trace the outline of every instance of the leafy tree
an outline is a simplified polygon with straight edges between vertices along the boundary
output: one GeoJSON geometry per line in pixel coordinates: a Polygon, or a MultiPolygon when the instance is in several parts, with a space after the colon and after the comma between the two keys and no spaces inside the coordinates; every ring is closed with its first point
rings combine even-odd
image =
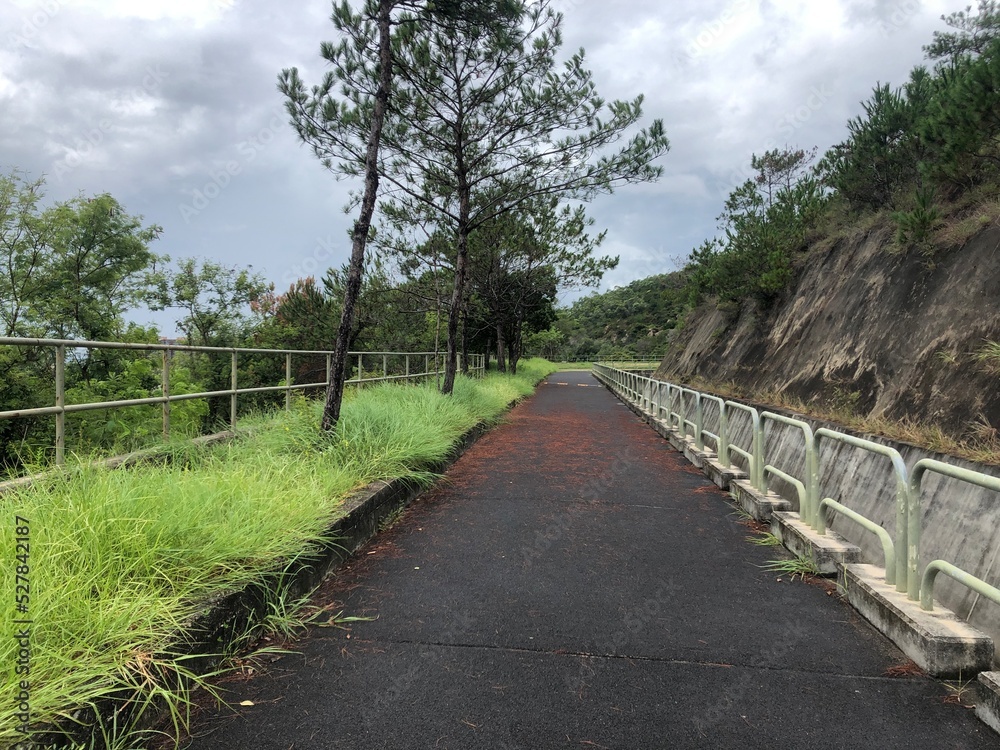
{"type": "Polygon", "coordinates": [[[955,31],[945,32],[934,31],[932,44],[924,46],[925,54],[931,59],[956,61],[962,58],[976,56],[983,53],[992,42],[1000,36],[1000,4],[995,0],[979,0],[977,12],[973,15],[971,4],[962,10],[940,18],[955,31]]]}
{"type": "Polygon", "coordinates": [[[804,246],[806,234],[823,208],[824,200],[820,183],[808,168],[813,151],[787,150],[767,152],[763,157],[754,156],[752,162],[758,174],[737,188],[729,195],[719,221],[724,237],[706,242],[690,256],[686,269],[688,276],[688,298],[694,302],[704,293],[714,294],[723,302],[738,308],[745,300],[753,300],[763,307],[770,305],[787,287],[792,277],[792,260],[795,252],[804,246]]]}
{"type": "Polygon", "coordinates": [[[157,276],[155,293],[151,294],[151,309],[177,308],[183,313],[177,324],[189,344],[199,346],[234,346],[247,335],[255,319],[255,306],[272,287],[260,276],[247,269],[229,267],[213,261],[189,258],[178,260],[176,270],[162,272],[157,276]]]}
{"type": "Polygon", "coordinates": [[[791,191],[800,183],[809,177],[810,165],[816,154],[815,148],[808,151],[801,149],[776,149],[765,152],[762,156],[752,155],[751,166],[758,173],[753,178],[764,205],[770,207],[777,201],[782,192],[787,193],[791,191]]]}
{"type": "Polygon", "coordinates": [[[162,231],[158,226],[143,227],[141,217],[129,215],[112,196],[105,194],[90,198],[78,197],[43,210],[40,205],[44,181],[31,181],[16,172],[0,177],[0,315],[6,335],[32,335],[79,339],[104,340],[121,336],[125,329],[124,314],[144,298],[149,273],[161,259],[150,251],[149,246],[162,231]]]}
{"type": "Polygon", "coordinates": [[[994,39],[975,58],[967,57],[941,68],[932,105],[920,124],[920,135],[933,152],[933,160],[927,166],[927,172],[946,183],[966,188],[987,180],[996,180],[1000,167],[1000,105],[1000,39],[994,39]]]}
{"type": "MultiPolygon", "coordinates": [[[[266,303],[269,315],[266,322],[256,334],[255,341],[261,346],[273,348],[293,348],[307,350],[325,350],[336,333],[337,322],[342,318],[340,310],[350,268],[346,265],[338,269],[329,269],[319,283],[312,277],[296,281],[287,292],[274,297],[266,303]]],[[[423,310],[408,312],[408,288],[399,286],[380,259],[370,257],[367,261],[348,339],[349,350],[408,351],[425,346],[423,338],[423,310]]],[[[314,382],[318,373],[325,373],[326,357],[297,357],[296,380],[314,382]]]]}
{"type": "MultiPolygon", "coordinates": [[[[78,446],[109,448],[119,452],[135,449],[158,439],[161,433],[160,406],[87,411],[70,415],[66,425],[69,436],[78,446]]],[[[160,395],[160,361],[158,354],[145,356],[126,362],[106,379],[82,381],[66,390],[66,403],[81,403],[149,398],[160,395]]],[[[190,399],[171,404],[170,421],[171,434],[193,437],[201,434],[204,420],[208,417],[209,407],[204,399],[190,399]]],[[[172,365],[170,375],[170,391],[172,395],[202,392],[201,384],[193,381],[190,369],[182,365],[172,365]]]]}
{"type": "MultiPolygon", "coordinates": [[[[149,330],[125,322],[125,313],[144,299],[150,273],[160,259],[149,250],[149,244],[160,235],[158,226],[143,227],[141,217],[130,216],[111,195],[72,199],[43,209],[44,180],[31,180],[17,170],[0,177],[0,330],[5,336],[92,339],[148,340],[149,330]]],[[[0,346],[0,410],[52,405],[55,362],[53,349],[0,346]]],[[[50,420],[4,420],[0,422],[0,466],[7,470],[18,468],[24,459],[41,455],[52,445],[53,427],[50,420]]],[[[130,355],[114,350],[71,351],[65,379],[69,390],[96,380],[109,380],[123,368],[130,355]]]]}
{"type": "Polygon", "coordinates": [[[322,44],[321,55],[335,67],[309,95],[295,68],[284,70],[279,79],[279,88],[286,97],[286,108],[301,139],[310,145],[326,167],[345,176],[364,176],[364,191],[360,201],[360,211],[351,233],[352,249],[344,290],[344,298],[321,425],[324,431],[332,430],[339,419],[346,373],[346,358],[355,307],[360,294],[367,240],[378,192],[380,171],[379,163],[382,134],[396,66],[392,36],[392,25],[402,25],[405,35],[412,33],[418,16],[431,23],[488,23],[495,10],[503,9],[509,0],[440,0],[424,3],[401,0],[367,0],[361,13],[354,13],[345,0],[334,5],[333,22],[342,37],[339,44],[322,44]],[[357,85],[357,81],[374,82],[371,87],[357,85]],[[394,20],[393,14],[397,9],[404,12],[394,20]]]}
{"type": "Polygon", "coordinates": [[[849,139],[829,150],[820,166],[826,184],[834,189],[854,208],[872,210],[893,205],[894,198],[899,190],[912,184],[918,178],[918,165],[923,153],[918,134],[918,125],[928,106],[931,93],[927,70],[916,67],[908,85],[901,89],[892,89],[887,83],[875,86],[871,99],[863,103],[864,115],[854,118],[848,122],[849,139]]]}
{"type": "MultiPolygon", "coordinates": [[[[158,272],[154,291],[150,293],[151,309],[175,308],[182,312],[177,324],[188,344],[198,346],[225,347],[243,345],[259,324],[271,286],[251,270],[225,266],[211,260],[179,259],[175,269],[158,272]]],[[[229,357],[206,353],[182,354],[193,380],[204,384],[209,391],[225,390],[231,385],[231,363],[229,357]]],[[[212,399],[205,427],[228,418],[229,400],[212,399]]],[[[274,363],[262,373],[273,382],[274,363]]],[[[253,378],[241,378],[241,385],[256,385],[253,378]]],[[[243,372],[253,372],[248,363],[242,361],[243,372]]],[[[256,402],[257,407],[273,402],[266,398],[256,402]]],[[[250,399],[243,399],[244,407],[251,404],[250,399]]]]}
{"type": "MultiPolygon", "coordinates": [[[[625,183],[655,179],[661,171],[649,163],[668,148],[660,121],[632,137],[624,148],[611,154],[603,153],[641,117],[641,99],[608,105],[597,96],[590,73],[584,69],[582,50],[557,71],[555,56],[561,43],[560,16],[550,9],[548,0],[534,3],[512,1],[498,4],[493,20],[451,18],[432,13],[410,17],[394,39],[395,75],[389,111],[380,139],[382,178],[391,185],[400,212],[432,220],[454,233],[456,251],[455,276],[449,309],[447,369],[442,391],[452,391],[457,361],[459,324],[465,296],[470,234],[484,223],[540,195],[563,194],[585,199],[625,183]]],[[[284,86],[296,111],[315,125],[308,134],[315,151],[330,165],[344,157],[341,140],[328,134],[343,116],[331,93],[333,80],[308,95],[299,80],[290,77],[284,86]]],[[[375,89],[372,69],[360,65],[338,69],[338,82],[349,99],[359,100],[375,89]]]]}
{"type": "Polygon", "coordinates": [[[39,205],[44,184],[42,180],[29,181],[22,173],[14,172],[0,177],[0,269],[0,317],[5,337],[20,336],[45,332],[39,325],[37,305],[43,297],[46,284],[44,267],[49,257],[49,228],[41,219],[39,205]]]}
{"type": "Polygon", "coordinates": [[[352,250],[344,288],[344,296],[321,425],[324,432],[333,430],[339,419],[346,373],[346,361],[355,308],[360,293],[367,239],[377,197],[379,180],[379,152],[382,130],[389,99],[394,67],[391,33],[393,11],[398,7],[410,5],[396,0],[367,0],[361,13],[354,13],[346,0],[333,8],[332,22],[342,38],[338,44],[325,43],[321,47],[321,55],[334,67],[309,96],[295,68],[283,70],[278,86],[286,98],[286,106],[301,140],[310,144],[326,167],[348,176],[364,175],[364,188],[358,217],[351,231],[352,250]],[[377,83],[371,88],[351,88],[356,76],[377,83]],[[334,92],[340,88],[342,96],[334,92]]]}
{"type": "Polygon", "coordinates": [[[48,225],[51,252],[45,270],[44,297],[37,302],[40,314],[52,334],[59,338],[81,338],[93,340],[110,340],[123,333],[124,313],[142,300],[148,282],[147,273],[159,259],[147,247],[162,231],[158,226],[142,227],[141,217],[129,216],[112,196],[104,194],[93,198],[78,198],[57,205],[42,216],[42,221],[48,225]]]}
{"type": "Polygon", "coordinates": [[[402,48],[404,85],[393,101],[402,116],[393,120],[390,149],[395,158],[387,178],[398,188],[393,200],[412,214],[422,210],[454,232],[456,249],[455,276],[448,325],[448,353],[443,392],[450,392],[454,381],[458,331],[469,261],[469,237],[485,224],[541,196],[564,195],[585,199],[625,183],[655,179],[661,171],[649,163],[668,148],[659,120],[629,140],[625,148],[611,154],[603,153],[641,118],[641,96],[631,102],[612,102],[603,121],[605,102],[597,96],[590,72],[584,69],[582,49],[558,73],[555,59],[560,43],[561,17],[544,2],[518,4],[517,23],[490,26],[443,26],[402,48]]]}
{"type": "MultiPolygon", "coordinates": [[[[0,317],[4,335],[98,340],[125,339],[132,333],[125,321],[125,313],[140,303],[148,287],[150,272],[161,259],[149,250],[149,244],[159,236],[160,227],[143,227],[141,217],[128,215],[114,198],[106,194],[90,198],[79,197],[42,209],[43,180],[30,180],[17,171],[0,177],[0,317]]],[[[120,352],[97,350],[84,353],[74,352],[71,356],[81,378],[106,377],[121,359],[120,352]]],[[[49,355],[22,349],[5,358],[9,366],[44,370],[52,366],[49,355]]]]}
{"type": "Polygon", "coordinates": [[[558,199],[546,198],[526,204],[519,210],[502,215],[480,228],[470,239],[470,283],[486,319],[485,327],[496,349],[499,369],[504,370],[508,360],[514,373],[521,354],[521,340],[526,327],[529,332],[547,329],[555,319],[555,298],[558,290],[598,285],[605,272],[617,266],[618,257],[595,257],[594,253],[604,239],[604,232],[592,238],[587,232],[594,222],[587,217],[583,206],[559,208],[558,199]]]}
{"type": "Polygon", "coordinates": [[[600,351],[614,350],[627,355],[660,354],[664,351],[669,333],[676,325],[686,306],[686,275],[681,271],[647,277],[599,294],[595,293],[578,299],[568,308],[561,310],[555,329],[564,336],[565,344],[560,354],[567,358],[592,358],[600,351]]]}
{"type": "Polygon", "coordinates": [[[567,341],[564,333],[554,327],[545,330],[533,332],[524,337],[524,348],[525,352],[553,360],[558,359],[567,341]]]}

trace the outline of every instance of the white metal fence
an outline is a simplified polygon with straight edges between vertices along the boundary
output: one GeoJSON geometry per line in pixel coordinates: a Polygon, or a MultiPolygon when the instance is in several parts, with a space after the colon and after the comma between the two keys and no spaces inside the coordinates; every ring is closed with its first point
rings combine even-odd
{"type": "MultiPolygon", "coordinates": [[[[62,465],[65,459],[65,418],[67,414],[100,409],[114,409],[157,404],[162,405],[162,432],[164,441],[170,438],[170,405],[178,401],[217,397],[230,397],[230,427],[234,428],[237,421],[237,404],[239,395],[284,392],[286,409],[290,408],[293,392],[326,387],[330,376],[332,352],[323,350],[237,348],[52,339],[0,337],[0,346],[54,349],[54,404],[50,406],[0,411],[0,419],[54,416],[56,428],[55,441],[55,462],[62,465]],[[160,395],[146,398],[73,404],[66,404],[66,388],[65,369],[68,349],[100,350],[105,349],[161,352],[160,395]],[[172,355],[178,352],[230,355],[230,388],[220,390],[178,394],[170,394],[170,366],[172,355]],[[281,385],[239,388],[238,366],[240,355],[284,356],[285,378],[281,385]],[[297,357],[326,357],[326,376],[322,382],[293,383],[293,359],[297,357]]],[[[349,357],[357,363],[357,375],[346,382],[354,384],[415,380],[443,375],[445,353],[439,352],[350,352],[349,357]]],[[[469,371],[481,374],[485,369],[484,355],[469,355],[469,371]]]]}

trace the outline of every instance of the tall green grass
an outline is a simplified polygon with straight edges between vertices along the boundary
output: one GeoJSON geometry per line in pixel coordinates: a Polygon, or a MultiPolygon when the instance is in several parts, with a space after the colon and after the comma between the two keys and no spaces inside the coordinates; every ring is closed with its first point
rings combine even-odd
{"type": "MultiPolygon", "coordinates": [[[[32,637],[31,706],[35,721],[48,722],[128,686],[137,701],[166,700],[179,727],[185,722],[185,697],[173,693],[174,676],[185,673],[185,661],[170,656],[182,627],[213,597],[243,587],[323,539],[346,494],[377,479],[396,477],[426,478],[429,466],[446,458],[459,437],[480,421],[497,420],[511,400],[528,394],[552,368],[542,360],[528,360],[515,377],[492,374],[477,380],[459,377],[453,396],[444,398],[431,385],[384,385],[347,393],[339,428],[333,436],[321,436],[318,427],[321,404],[301,401],[291,411],[247,420],[248,437],[211,448],[174,445],[172,460],[117,470],[80,466],[68,476],[0,497],[3,603],[7,624],[14,621],[15,514],[31,520],[30,564],[32,637]]],[[[14,675],[17,646],[10,625],[0,640],[0,746],[24,738],[15,733],[19,676],[14,675]]]]}

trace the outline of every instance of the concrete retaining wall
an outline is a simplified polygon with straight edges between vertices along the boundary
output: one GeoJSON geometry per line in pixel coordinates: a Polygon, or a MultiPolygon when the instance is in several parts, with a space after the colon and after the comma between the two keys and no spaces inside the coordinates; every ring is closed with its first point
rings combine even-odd
{"type": "MultiPolygon", "coordinates": [[[[920,571],[935,558],[947,561],[1000,588],[1000,494],[929,472],[923,479],[922,504],[922,530],[920,571]]],[[[890,461],[885,457],[829,440],[820,442],[820,498],[830,497],[884,527],[895,540],[896,511],[895,480],[890,461]]],[[[935,598],[948,608],[1000,642],[1000,607],[941,575],[935,583],[935,598]]],[[[765,430],[764,461],[804,481],[804,443],[801,429],[768,421],[765,430]]],[[[839,425],[758,404],[748,404],[762,411],[781,413],[809,423],[814,431],[823,426],[896,448],[910,470],[921,458],[932,458],[1000,478],[1000,468],[978,464],[876,436],[858,433],[839,425]]],[[[862,549],[865,562],[885,566],[878,538],[842,516],[834,517],[829,527],[862,549]]],[[[750,416],[734,410],[730,416],[729,441],[748,451],[753,440],[750,416]]],[[[773,477],[768,487],[790,501],[794,510],[798,510],[798,498],[793,488],[773,477]]],[[[706,403],[704,429],[718,433],[718,406],[706,403]]],[[[733,463],[747,469],[742,458],[733,455],[733,463]]],[[[688,405],[688,418],[694,421],[694,403],[688,405]]]]}

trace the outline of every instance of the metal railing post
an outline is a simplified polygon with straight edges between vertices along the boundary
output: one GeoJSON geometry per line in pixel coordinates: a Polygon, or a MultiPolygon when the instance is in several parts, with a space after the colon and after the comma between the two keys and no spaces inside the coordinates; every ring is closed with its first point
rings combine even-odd
{"type": "Polygon", "coordinates": [[[383,369],[382,367],[383,374],[383,378],[386,378],[388,376],[387,355],[383,353],[382,358],[383,369]]]}
{"type": "Polygon", "coordinates": [[[357,378],[360,382],[363,378],[363,355],[359,353],[358,358],[358,373],[357,378]]]}
{"type": "Polygon", "coordinates": [[[703,404],[700,391],[695,391],[696,410],[695,429],[695,443],[697,451],[704,451],[704,446],[702,433],[703,425],[703,404]]]}
{"type": "MultiPolygon", "coordinates": [[[[55,373],[56,406],[63,410],[65,406],[65,345],[57,345],[56,350],[55,373]]],[[[55,459],[57,465],[62,465],[65,460],[65,411],[58,411],[56,415],[56,433],[55,437],[56,443],[55,448],[56,454],[55,459]]]]}
{"type": "Polygon", "coordinates": [[[902,551],[896,557],[896,590],[902,593],[907,593],[909,584],[908,580],[907,561],[909,516],[910,490],[910,483],[906,465],[897,449],[868,440],[845,434],[826,428],[819,428],[814,435],[816,453],[819,452],[822,438],[828,438],[864,450],[884,456],[890,459],[896,479],[896,491],[895,548],[902,551]]]}
{"type": "Polygon", "coordinates": [[[767,488],[764,483],[763,428],[759,415],[753,415],[753,427],[752,450],[754,458],[751,474],[752,474],[751,483],[756,489],[767,488]]]}
{"type": "MultiPolygon", "coordinates": [[[[815,517],[819,504],[818,499],[819,487],[818,456],[816,448],[816,439],[811,426],[804,421],[772,412],[765,411],[760,416],[762,439],[762,453],[765,434],[764,430],[766,421],[772,421],[796,428],[803,434],[804,454],[803,466],[805,474],[803,486],[807,489],[800,500],[799,511],[801,520],[808,525],[816,528],[815,517]]],[[[762,491],[767,492],[767,472],[766,465],[763,480],[762,491]]]]}
{"type": "Polygon", "coordinates": [[[717,454],[719,461],[724,468],[729,468],[731,464],[729,454],[728,419],[725,402],[719,399],[719,437],[717,454]]]}
{"type": "Polygon", "coordinates": [[[806,444],[806,490],[808,510],[805,520],[807,524],[815,528],[821,520],[820,497],[820,488],[819,453],[814,435],[810,433],[807,437],[806,444]]]}
{"type": "Polygon", "coordinates": [[[230,399],[230,428],[235,431],[237,420],[237,407],[238,373],[238,353],[233,351],[231,357],[231,385],[232,393],[230,399]]]}
{"type": "Polygon", "coordinates": [[[292,374],[292,356],[290,352],[286,353],[285,370],[285,407],[286,411],[291,410],[291,398],[292,392],[291,388],[292,374]]]}
{"type": "Polygon", "coordinates": [[[332,369],[332,354],[326,354],[326,377],[325,381],[328,385],[331,381],[332,369]]]}
{"type": "Polygon", "coordinates": [[[409,358],[409,354],[406,354],[405,356],[404,375],[408,378],[410,373],[409,358]]]}
{"type": "Polygon", "coordinates": [[[170,425],[170,374],[169,370],[170,364],[170,354],[169,350],[163,350],[162,355],[161,390],[162,396],[166,399],[162,405],[162,437],[164,442],[169,441],[170,425]]]}

